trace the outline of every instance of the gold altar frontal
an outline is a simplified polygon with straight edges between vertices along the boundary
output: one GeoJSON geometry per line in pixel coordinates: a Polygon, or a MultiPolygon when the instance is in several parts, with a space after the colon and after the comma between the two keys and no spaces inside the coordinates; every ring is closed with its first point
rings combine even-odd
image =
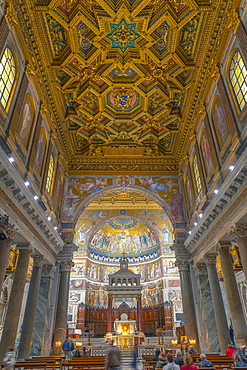
{"type": "Polygon", "coordinates": [[[114,324],[115,331],[112,333],[107,333],[106,336],[106,341],[111,341],[112,339],[114,344],[123,350],[133,349],[136,345],[140,344],[144,341],[145,335],[141,332],[136,331],[136,321],[134,320],[128,320],[124,321],[116,320],[114,324]]]}

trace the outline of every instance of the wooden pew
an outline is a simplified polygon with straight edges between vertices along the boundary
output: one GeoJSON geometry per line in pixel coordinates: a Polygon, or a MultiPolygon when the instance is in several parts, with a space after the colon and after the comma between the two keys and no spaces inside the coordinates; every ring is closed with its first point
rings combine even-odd
{"type": "Polygon", "coordinates": [[[44,363],[39,362],[23,361],[17,361],[15,364],[15,368],[28,369],[42,369],[46,370],[47,368],[47,363],[43,362],[44,363]]]}

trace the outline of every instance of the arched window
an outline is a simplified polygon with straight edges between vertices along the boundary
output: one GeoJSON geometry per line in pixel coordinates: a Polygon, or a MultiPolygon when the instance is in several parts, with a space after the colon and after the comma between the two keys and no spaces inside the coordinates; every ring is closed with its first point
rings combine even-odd
{"type": "Polygon", "coordinates": [[[6,48],[1,59],[0,64],[0,101],[3,107],[6,108],[8,102],[12,91],[16,75],[16,68],[14,58],[12,53],[9,48],[6,48]]]}
{"type": "Polygon", "coordinates": [[[49,193],[51,193],[52,184],[54,171],[54,160],[52,155],[50,155],[50,157],[48,169],[46,184],[46,191],[49,193]]]}
{"type": "Polygon", "coordinates": [[[245,64],[239,51],[237,51],[233,56],[231,59],[229,74],[230,74],[230,81],[239,107],[241,111],[243,110],[247,102],[247,70],[245,64]]]}
{"type": "Polygon", "coordinates": [[[202,186],[200,176],[198,165],[197,157],[195,154],[193,164],[193,169],[196,185],[197,191],[199,194],[202,189],[202,186]]]}

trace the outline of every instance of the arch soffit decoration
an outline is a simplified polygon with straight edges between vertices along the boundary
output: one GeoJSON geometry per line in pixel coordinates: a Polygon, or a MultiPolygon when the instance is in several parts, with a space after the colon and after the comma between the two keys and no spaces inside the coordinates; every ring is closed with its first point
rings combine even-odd
{"type": "MultiPolygon", "coordinates": [[[[136,192],[136,193],[144,195],[151,199],[159,205],[161,206],[162,210],[166,212],[172,224],[174,232],[176,228],[176,224],[170,211],[169,205],[157,194],[155,194],[148,190],[144,190],[137,186],[128,186],[128,192],[136,192]]],[[[122,189],[116,186],[110,186],[106,189],[101,190],[95,194],[90,195],[79,205],[74,217],[73,225],[73,229],[74,229],[77,223],[81,213],[85,210],[87,206],[91,203],[104,195],[106,195],[114,191],[118,192],[122,189]]]]}

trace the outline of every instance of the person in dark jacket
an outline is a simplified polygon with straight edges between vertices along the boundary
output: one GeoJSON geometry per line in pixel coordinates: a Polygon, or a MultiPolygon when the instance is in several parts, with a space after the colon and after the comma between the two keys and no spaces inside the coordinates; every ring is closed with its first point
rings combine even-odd
{"type": "Polygon", "coordinates": [[[74,353],[74,358],[81,358],[80,350],[78,349],[76,349],[74,353]]]}
{"type": "Polygon", "coordinates": [[[241,345],[239,349],[237,349],[236,353],[239,354],[240,357],[242,362],[247,363],[247,358],[245,354],[246,345],[241,345]]]}
{"type": "Polygon", "coordinates": [[[63,352],[64,350],[65,357],[66,359],[70,359],[71,348],[71,344],[67,337],[66,338],[63,343],[62,346],[63,352]]]}
{"type": "Polygon", "coordinates": [[[160,350],[158,349],[157,348],[154,355],[151,360],[152,361],[158,361],[160,353],[160,350]]]}
{"type": "Polygon", "coordinates": [[[247,367],[247,363],[242,361],[241,357],[240,357],[239,353],[235,353],[234,360],[234,367],[247,367]]]}
{"type": "Polygon", "coordinates": [[[206,359],[206,355],[204,354],[202,354],[200,355],[201,361],[198,366],[201,367],[214,367],[214,366],[212,362],[206,359]]]}
{"type": "Polygon", "coordinates": [[[106,356],[106,369],[116,370],[120,370],[120,366],[121,356],[120,350],[115,346],[114,345],[112,340],[111,345],[111,346],[108,350],[106,356]]]}
{"type": "Polygon", "coordinates": [[[189,354],[196,354],[196,353],[195,349],[191,346],[189,350],[189,354]]]}
{"type": "Polygon", "coordinates": [[[177,351],[176,358],[174,358],[174,362],[181,367],[182,365],[183,367],[184,363],[181,351],[177,351]]]}

